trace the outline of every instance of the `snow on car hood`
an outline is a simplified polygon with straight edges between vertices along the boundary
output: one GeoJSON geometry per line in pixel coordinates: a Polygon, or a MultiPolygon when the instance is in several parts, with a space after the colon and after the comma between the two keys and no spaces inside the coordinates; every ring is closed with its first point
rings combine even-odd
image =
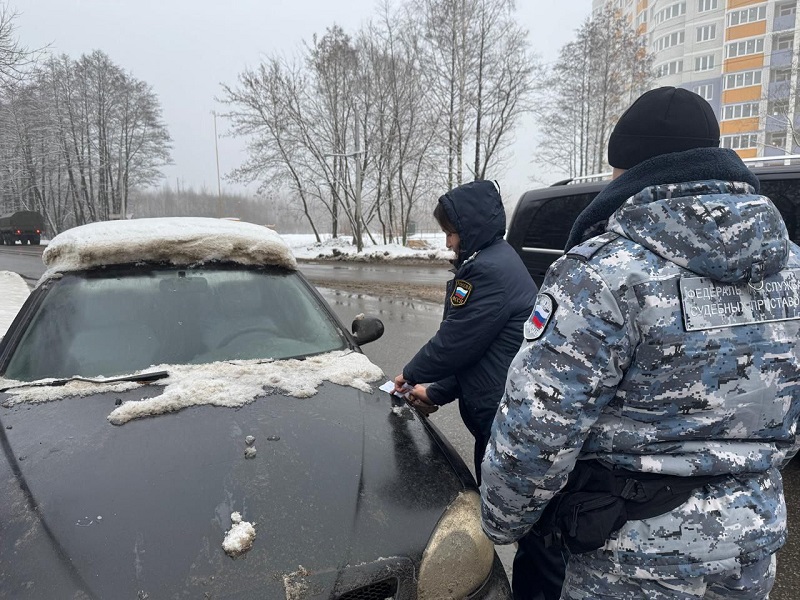
{"type": "Polygon", "coordinates": [[[211,261],[223,261],[249,265],[272,265],[296,270],[297,263],[289,247],[277,233],[266,227],[250,223],[208,218],[175,217],[171,218],[152,218],[98,222],[76,227],[58,235],[49,243],[42,257],[47,269],[40,282],[60,272],[82,270],[108,265],[144,262],[162,262],[177,265],[191,265],[211,261]]]}
{"type": "MultiPolygon", "coordinates": [[[[303,398],[313,396],[324,381],[352,387],[365,392],[372,392],[370,383],[384,377],[383,372],[364,355],[353,351],[338,351],[301,359],[292,359],[266,362],[260,361],[239,361],[221,362],[199,365],[159,365],[147,370],[167,370],[170,376],[148,385],[162,385],[166,388],[159,396],[124,403],[109,414],[108,419],[112,424],[121,425],[134,419],[178,411],[191,406],[210,405],[225,407],[239,407],[251,402],[266,391],[275,390],[292,397],[303,398]]],[[[140,383],[93,383],[73,381],[62,386],[50,387],[22,387],[8,390],[9,399],[2,404],[7,407],[22,403],[39,403],[109,392],[119,392],[139,387],[140,383]]],[[[0,387],[24,386],[26,382],[4,379],[0,379],[0,387]]]]}

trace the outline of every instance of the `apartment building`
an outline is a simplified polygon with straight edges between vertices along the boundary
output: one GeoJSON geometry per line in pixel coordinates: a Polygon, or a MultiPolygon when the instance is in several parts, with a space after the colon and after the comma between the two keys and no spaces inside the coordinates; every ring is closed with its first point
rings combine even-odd
{"type": "Polygon", "coordinates": [[[798,88],[800,45],[800,16],[796,0],[594,0],[592,9],[596,11],[607,5],[619,10],[646,41],[655,58],[653,87],[664,85],[680,86],[696,92],[710,102],[721,123],[722,145],[734,149],[744,158],[800,154],[800,149],[790,132],[800,130],[800,94],[798,88]]]}

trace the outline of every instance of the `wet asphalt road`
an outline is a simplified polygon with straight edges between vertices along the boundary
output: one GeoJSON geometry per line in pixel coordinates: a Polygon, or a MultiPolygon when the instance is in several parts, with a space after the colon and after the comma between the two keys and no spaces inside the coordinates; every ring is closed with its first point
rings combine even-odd
{"type": "MultiPolygon", "coordinates": [[[[436,330],[441,317],[441,306],[430,302],[403,300],[390,296],[384,297],[349,293],[328,289],[321,289],[323,295],[343,322],[348,326],[357,314],[364,313],[379,317],[384,323],[386,331],[382,338],[364,347],[364,351],[374,363],[382,367],[388,378],[393,378],[416,351],[436,330]]],[[[783,471],[789,522],[789,542],[778,554],[778,571],[776,583],[770,598],[774,600],[800,600],[800,457],[783,471]]],[[[328,280],[336,279],[364,282],[399,281],[426,283],[444,283],[449,276],[446,269],[438,268],[410,267],[358,264],[349,265],[319,263],[311,265],[302,265],[300,269],[310,277],[328,280]]],[[[472,471],[472,438],[462,424],[455,403],[441,409],[431,417],[432,421],[447,437],[472,471]]],[[[0,269],[18,272],[30,282],[35,281],[44,271],[40,257],[41,248],[18,246],[14,248],[0,247],[0,269]]],[[[514,552],[510,547],[498,547],[498,551],[508,572],[514,552]]]]}

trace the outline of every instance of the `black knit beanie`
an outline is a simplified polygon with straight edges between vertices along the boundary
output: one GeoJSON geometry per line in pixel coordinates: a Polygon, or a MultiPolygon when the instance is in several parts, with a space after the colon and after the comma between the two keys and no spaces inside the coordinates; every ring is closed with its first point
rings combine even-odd
{"type": "Polygon", "coordinates": [[[683,88],[661,87],[644,93],[626,110],[617,123],[610,137],[608,147],[608,162],[613,168],[628,169],[654,156],[704,147],[717,147],[720,141],[719,125],[712,108],[701,96],[683,88]]]}

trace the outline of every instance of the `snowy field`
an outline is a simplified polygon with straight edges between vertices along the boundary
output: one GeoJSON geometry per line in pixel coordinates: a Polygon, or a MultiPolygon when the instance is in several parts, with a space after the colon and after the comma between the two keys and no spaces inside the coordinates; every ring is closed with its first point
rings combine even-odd
{"type": "Polygon", "coordinates": [[[8,271],[0,271],[0,302],[0,337],[2,337],[10,326],[22,305],[29,295],[30,290],[27,284],[19,274],[8,271]]]}
{"type": "Polygon", "coordinates": [[[310,260],[322,258],[361,261],[409,259],[438,260],[449,260],[454,256],[445,247],[445,233],[432,234],[421,234],[410,237],[408,247],[397,244],[373,244],[366,236],[364,240],[364,250],[359,254],[350,235],[332,238],[330,234],[320,234],[322,241],[317,243],[313,234],[283,234],[281,235],[298,260],[310,260]]]}

